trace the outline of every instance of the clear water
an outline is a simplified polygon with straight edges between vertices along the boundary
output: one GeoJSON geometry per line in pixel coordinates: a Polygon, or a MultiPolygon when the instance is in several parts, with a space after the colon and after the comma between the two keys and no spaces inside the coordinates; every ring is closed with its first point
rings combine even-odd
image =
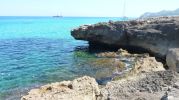
{"type": "Polygon", "coordinates": [[[86,63],[91,59],[96,59],[93,55],[86,51],[82,50],[77,50],[77,48],[82,47],[87,47],[88,43],[84,41],[78,41],[74,39],[70,34],[70,30],[80,25],[87,24],[93,24],[99,22],[103,22],[111,20],[120,20],[120,18],[74,18],[66,17],[62,18],[44,17],[0,17],[0,100],[14,100],[18,99],[24,93],[31,88],[37,87],[41,85],[53,82],[65,80],[71,80],[77,77],[85,75],[95,76],[98,71],[109,70],[108,68],[92,67],[86,63]]]}

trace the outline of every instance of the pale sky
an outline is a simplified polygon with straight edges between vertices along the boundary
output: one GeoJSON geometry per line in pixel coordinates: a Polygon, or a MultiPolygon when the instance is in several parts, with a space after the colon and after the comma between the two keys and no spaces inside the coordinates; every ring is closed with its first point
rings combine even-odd
{"type": "MultiPolygon", "coordinates": [[[[84,16],[93,17],[91,16],[98,17],[118,17],[123,16],[124,0],[0,0],[0,16],[51,16],[56,15],[56,14],[61,12],[64,16],[84,16]]],[[[137,17],[146,12],[157,12],[163,10],[174,10],[178,8],[179,8],[179,0],[126,0],[126,11],[125,16],[132,17],[137,17]]]]}

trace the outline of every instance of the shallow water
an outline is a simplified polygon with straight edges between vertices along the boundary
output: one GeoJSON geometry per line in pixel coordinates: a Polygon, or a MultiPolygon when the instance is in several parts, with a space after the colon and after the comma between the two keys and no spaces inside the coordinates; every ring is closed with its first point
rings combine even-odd
{"type": "MultiPolygon", "coordinates": [[[[40,86],[48,83],[65,80],[71,80],[77,77],[87,75],[95,77],[97,76],[98,72],[107,72],[111,70],[110,68],[106,67],[94,67],[87,62],[97,59],[93,53],[88,52],[88,49],[78,49],[82,47],[88,48],[88,43],[84,41],[78,41],[74,39],[70,34],[70,30],[80,25],[87,24],[92,24],[103,21],[116,20],[122,20],[119,18],[69,18],[71,17],[66,18],[38,17],[0,17],[0,99],[10,100],[14,100],[18,99],[26,91],[32,88],[40,86]]],[[[110,77],[98,77],[97,80],[101,84],[106,82],[106,80],[110,80],[110,77]]]]}

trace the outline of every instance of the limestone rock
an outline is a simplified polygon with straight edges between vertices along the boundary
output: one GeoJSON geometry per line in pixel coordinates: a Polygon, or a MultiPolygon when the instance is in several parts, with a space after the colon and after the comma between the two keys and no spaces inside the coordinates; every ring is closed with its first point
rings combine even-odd
{"type": "Polygon", "coordinates": [[[28,95],[22,97],[21,100],[95,100],[97,95],[101,94],[100,93],[99,87],[94,78],[89,78],[91,77],[84,76],[84,77],[76,79],[72,81],[67,81],[54,83],[43,86],[39,89],[34,89],[30,91],[28,95]]]}
{"type": "Polygon", "coordinates": [[[179,72],[179,48],[173,48],[175,49],[170,49],[168,52],[166,59],[167,65],[168,65],[170,70],[173,70],[179,72]]]}
{"type": "MultiPolygon", "coordinates": [[[[155,58],[156,57],[150,57],[149,54],[134,54],[128,53],[128,51],[121,49],[120,49],[116,52],[107,52],[96,54],[98,57],[107,57],[108,59],[111,58],[111,59],[114,58],[121,58],[132,59],[134,63],[132,68],[137,72],[135,73],[142,72],[146,72],[159,71],[163,71],[165,70],[163,65],[162,63],[157,61],[155,58]]],[[[119,66],[120,64],[121,66],[120,61],[117,61],[119,62],[119,66]]],[[[113,64],[117,62],[112,62],[113,64]]],[[[100,63],[102,64],[105,62],[100,63]]],[[[107,60],[109,61],[111,60],[107,60]]],[[[106,62],[108,63],[110,62],[106,62]]]]}
{"type": "MultiPolygon", "coordinates": [[[[134,64],[132,64],[132,69],[124,75],[122,76],[116,76],[112,79],[115,80],[117,80],[132,76],[135,76],[142,73],[154,72],[161,71],[165,71],[165,69],[162,63],[157,61],[156,61],[155,57],[145,56],[144,57],[139,55],[136,56],[134,53],[133,57],[134,56],[138,57],[136,58],[134,64]]],[[[132,57],[132,54],[131,55],[132,57]]]]}
{"type": "Polygon", "coordinates": [[[165,69],[162,63],[161,62],[157,62],[155,58],[156,57],[147,57],[145,58],[141,58],[136,61],[133,68],[133,72],[134,70],[136,74],[137,73],[144,72],[142,73],[147,72],[162,71],[166,70],[165,69]]]}
{"type": "MultiPolygon", "coordinates": [[[[142,73],[141,73],[136,76],[132,76],[125,79],[123,79],[116,81],[109,82],[105,87],[101,89],[101,97],[97,97],[100,98],[97,100],[160,100],[165,93],[167,90],[168,92],[168,87],[171,86],[171,90],[169,93],[169,95],[174,97],[175,98],[179,98],[179,97],[177,94],[179,93],[179,89],[172,87],[177,81],[179,81],[177,73],[170,71],[156,71],[158,72],[142,73]]],[[[176,100],[178,99],[173,99],[176,100]]]]}
{"type": "MultiPolygon", "coordinates": [[[[145,49],[146,50],[158,57],[165,58],[167,55],[169,49],[175,48],[179,48],[179,17],[160,17],[158,18],[151,18],[143,20],[122,21],[111,22],[105,23],[100,23],[92,25],[88,25],[82,26],[71,31],[71,35],[76,39],[89,41],[90,46],[91,45],[98,45],[102,44],[108,46],[122,47],[133,48],[140,48],[139,50],[145,49]]],[[[174,68],[176,66],[170,64],[170,66],[174,68]]],[[[171,58],[174,59],[176,58],[171,58]]]]}
{"type": "Polygon", "coordinates": [[[106,57],[111,58],[124,57],[129,57],[134,56],[128,52],[129,51],[122,49],[120,49],[116,52],[105,52],[96,54],[97,57],[106,57]]]}
{"type": "Polygon", "coordinates": [[[173,99],[174,100],[178,100],[179,96],[179,91],[178,87],[179,79],[179,75],[176,73],[172,71],[159,71],[155,72],[151,72],[139,73],[138,75],[132,76],[116,81],[114,81],[108,82],[106,86],[102,86],[100,90],[99,88],[95,80],[95,79],[86,76],[81,78],[76,79],[72,81],[66,81],[54,83],[43,86],[39,89],[34,89],[30,91],[28,95],[22,97],[21,100],[161,100],[161,98],[168,98],[172,97],[173,99]],[[166,93],[167,91],[167,95],[163,95],[166,93]]]}

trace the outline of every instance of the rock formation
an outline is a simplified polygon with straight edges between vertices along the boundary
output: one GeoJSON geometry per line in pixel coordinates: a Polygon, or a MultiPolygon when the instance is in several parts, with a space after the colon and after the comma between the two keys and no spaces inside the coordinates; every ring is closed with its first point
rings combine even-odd
{"type": "Polygon", "coordinates": [[[178,71],[179,73],[179,48],[172,48],[174,49],[169,49],[168,54],[167,52],[166,62],[167,60],[167,65],[170,66],[169,69],[178,71]]]}
{"type": "MultiPolygon", "coordinates": [[[[92,25],[85,25],[75,29],[71,31],[71,35],[76,39],[89,41],[90,46],[91,45],[97,45],[101,44],[105,45],[118,47],[137,48],[144,49],[158,57],[163,58],[165,58],[169,50],[170,49],[175,48],[179,48],[179,17],[162,17],[158,18],[152,18],[144,20],[136,20],[128,21],[120,22],[122,21],[113,22],[111,21],[107,23],[100,23],[92,25]]],[[[176,67],[174,66],[170,66],[169,64],[169,67],[176,67]]]]}
{"type": "MultiPolygon", "coordinates": [[[[98,97],[98,100],[161,100],[161,99],[166,92],[168,92],[168,96],[172,96],[174,98],[168,100],[177,100],[179,99],[178,92],[179,94],[179,90],[177,82],[179,82],[179,78],[177,73],[170,71],[157,71],[159,72],[143,73],[139,74],[135,76],[131,76],[127,78],[116,81],[109,82],[105,87],[101,89],[101,97],[98,97]]],[[[167,100],[169,99],[164,99],[167,100]]]]}
{"type": "Polygon", "coordinates": [[[24,96],[20,99],[23,100],[96,100],[96,96],[100,94],[100,91],[97,83],[94,78],[89,78],[91,77],[84,76],[84,77],[76,79],[72,81],[66,81],[54,83],[43,86],[39,89],[35,89],[31,90],[27,96],[24,96]]]}
{"type": "Polygon", "coordinates": [[[170,100],[178,100],[179,98],[178,93],[179,95],[179,77],[177,73],[170,71],[156,71],[158,72],[145,73],[141,73],[134,76],[130,76],[126,78],[116,81],[108,82],[108,84],[107,85],[100,88],[100,87],[96,82],[94,78],[87,77],[87,76],[73,80],[74,81],[66,81],[58,83],[59,82],[43,86],[39,89],[35,89],[31,90],[27,96],[23,96],[20,100],[161,100],[161,98],[167,98],[167,96],[168,96],[173,98],[173,99],[170,100]],[[165,95],[167,93],[166,97],[165,95]]]}
{"type": "MultiPolygon", "coordinates": [[[[120,49],[116,52],[107,52],[96,54],[98,57],[104,58],[102,57],[107,57],[109,59],[114,59],[116,60],[116,62],[109,62],[111,63],[119,65],[117,66],[125,67],[121,61],[120,60],[124,59],[130,60],[132,62],[131,67],[133,69],[129,70],[129,68],[127,69],[130,71],[126,73],[128,74],[133,74],[133,75],[138,73],[145,72],[163,71],[165,70],[164,65],[160,62],[156,61],[155,57],[150,57],[149,54],[132,54],[128,53],[128,51],[121,49],[120,49]],[[119,60],[117,60],[115,59],[118,59],[119,57],[119,60]],[[121,58],[123,59],[120,59],[121,58]]],[[[126,66],[128,67],[130,66],[126,66]]]]}
{"type": "MultiPolygon", "coordinates": [[[[90,45],[103,45],[119,47],[130,48],[141,50],[146,50],[158,57],[165,58],[170,70],[175,70],[171,71],[165,70],[162,63],[156,61],[155,57],[151,57],[147,54],[131,54],[126,51],[121,49],[116,52],[108,52],[97,54],[95,55],[102,58],[104,57],[111,58],[108,63],[117,66],[124,66],[120,60],[115,60],[121,57],[129,58],[134,61],[131,68],[127,74],[120,76],[120,75],[113,77],[112,81],[103,86],[98,85],[94,78],[91,78],[87,76],[70,81],[66,81],[54,83],[43,86],[38,89],[34,89],[30,91],[28,95],[22,97],[21,100],[170,100],[179,100],[179,74],[173,71],[175,71],[179,71],[179,17],[163,17],[161,18],[153,18],[140,21],[137,20],[121,22],[116,22],[100,23],[93,25],[85,25],[73,30],[71,32],[75,39],[90,41],[89,42],[90,45]]],[[[93,64],[106,62],[106,60],[101,60],[93,64]]]]}
{"type": "Polygon", "coordinates": [[[175,83],[179,82],[178,78],[179,78],[177,73],[170,71],[165,71],[165,70],[162,63],[156,61],[154,57],[149,57],[148,55],[136,54],[131,54],[124,50],[120,50],[117,52],[110,52],[102,53],[98,54],[98,56],[103,57],[114,57],[116,58],[121,56],[134,57],[135,57],[136,62],[133,64],[133,68],[129,71],[129,73],[123,76],[115,76],[112,82],[108,82],[106,86],[99,86],[95,80],[94,78],[87,77],[87,76],[73,80],[74,81],[66,81],[54,83],[43,86],[39,89],[35,89],[31,90],[27,96],[23,96],[20,100],[109,100],[107,99],[114,100],[134,100],[140,98],[144,99],[145,100],[152,100],[152,98],[160,98],[164,95],[167,90],[169,86],[176,86],[174,87],[176,88],[172,87],[172,92],[169,92],[169,95],[175,96],[179,91],[178,89],[176,89],[179,85],[175,84],[175,83]],[[150,96],[150,99],[146,98],[150,96]]]}

